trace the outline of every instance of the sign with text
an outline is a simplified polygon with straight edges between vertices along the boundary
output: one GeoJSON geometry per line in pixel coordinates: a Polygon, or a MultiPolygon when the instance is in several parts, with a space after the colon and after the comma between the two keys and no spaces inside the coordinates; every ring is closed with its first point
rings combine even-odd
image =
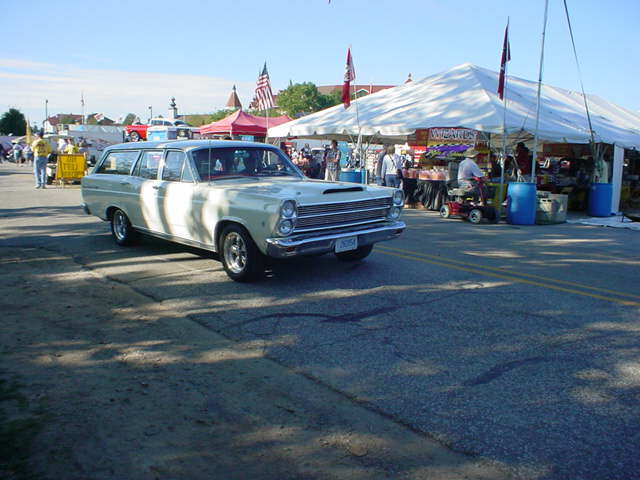
{"type": "Polygon", "coordinates": [[[453,128],[430,128],[429,130],[427,144],[430,145],[454,144],[463,145],[475,145],[479,132],[473,129],[461,128],[453,128]]]}
{"type": "Polygon", "coordinates": [[[58,154],[57,157],[56,180],[69,180],[80,179],[85,175],[86,165],[85,154],[58,154]]]}

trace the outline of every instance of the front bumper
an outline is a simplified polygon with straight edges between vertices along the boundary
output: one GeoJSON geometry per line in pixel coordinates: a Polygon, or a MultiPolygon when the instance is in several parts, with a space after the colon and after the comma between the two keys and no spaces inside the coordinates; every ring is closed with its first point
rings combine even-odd
{"type": "Polygon", "coordinates": [[[391,223],[375,226],[331,233],[320,233],[305,235],[300,235],[282,238],[267,238],[267,255],[274,258],[287,258],[296,256],[315,255],[331,252],[335,250],[336,239],[358,236],[358,247],[369,245],[382,241],[390,240],[398,237],[406,227],[405,223],[401,221],[396,221],[391,223]]]}

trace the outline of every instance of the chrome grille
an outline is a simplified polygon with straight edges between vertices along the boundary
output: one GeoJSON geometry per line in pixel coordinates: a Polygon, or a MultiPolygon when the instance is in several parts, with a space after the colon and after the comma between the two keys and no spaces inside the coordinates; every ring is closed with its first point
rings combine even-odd
{"type": "Polygon", "coordinates": [[[359,225],[384,221],[392,204],[392,197],[379,198],[349,202],[332,203],[309,205],[299,205],[297,211],[298,215],[295,230],[295,232],[302,232],[316,230],[336,228],[354,225],[359,225]]]}

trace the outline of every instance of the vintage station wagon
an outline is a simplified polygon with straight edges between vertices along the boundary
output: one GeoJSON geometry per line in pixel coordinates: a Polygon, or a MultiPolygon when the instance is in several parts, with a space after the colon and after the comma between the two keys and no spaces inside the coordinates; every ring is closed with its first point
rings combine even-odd
{"type": "Polygon", "coordinates": [[[263,273],[265,257],[284,258],[333,252],[341,261],[363,260],[371,251],[374,243],[396,238],[406,227],[400,218],[404,200],[402,190],[353,183],[329,182],[306,178],[281,150],[271,145],[250,142],[201,140],[197,141],[146,142],[117,145],[107,148],[91,173],[81,180],[84,211],[110,222],[113,237],[119,245],[132,244],[141,233],[217,252],[229,277],[237,281],[249,281],[263,273]]]}

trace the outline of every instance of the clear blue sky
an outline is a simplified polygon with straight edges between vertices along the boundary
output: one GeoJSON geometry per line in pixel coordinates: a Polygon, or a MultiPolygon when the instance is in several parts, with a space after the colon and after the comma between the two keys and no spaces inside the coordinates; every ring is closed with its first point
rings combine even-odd
{"type": "MultiPolygon", "coordinates": [[[[338,84],[342,81],[347,46],[351,45],[358,83],[400,84],[410,71],[416,80],[467,62],[498,71],[505,23],[510,16],[512,61],[508,73],[525,79],[537,80],[544,7],[544,0],[392,0],[279,0],[193,1],[157,0],[153,1],[35,0],[3,0],[3,47],[0,57],[0,112],[17,106],[34,121],[43,120],[45,99],[49,99],[49,113],[80,113],[80,97],[83,92],[87,112],[102,112],[113,118],[131,111],[146,119],[150,105],[155,113],[166,114],[170,97],[174,95],[182,113],[210,112],[223,107],[234,83],[244,105],[250,101],[259,69],[267,62],[274,92],[294,82],[310,81],[317,85],[338,84]]],[[[638,58],[640,0],[568,0],[586,90],[634,111],[640,111],[640,62],[638,58]]],[[[579,91],[579,79],[571,47],[562,0],[550,0],[544,76],[544,83],[579,91]]]]}

